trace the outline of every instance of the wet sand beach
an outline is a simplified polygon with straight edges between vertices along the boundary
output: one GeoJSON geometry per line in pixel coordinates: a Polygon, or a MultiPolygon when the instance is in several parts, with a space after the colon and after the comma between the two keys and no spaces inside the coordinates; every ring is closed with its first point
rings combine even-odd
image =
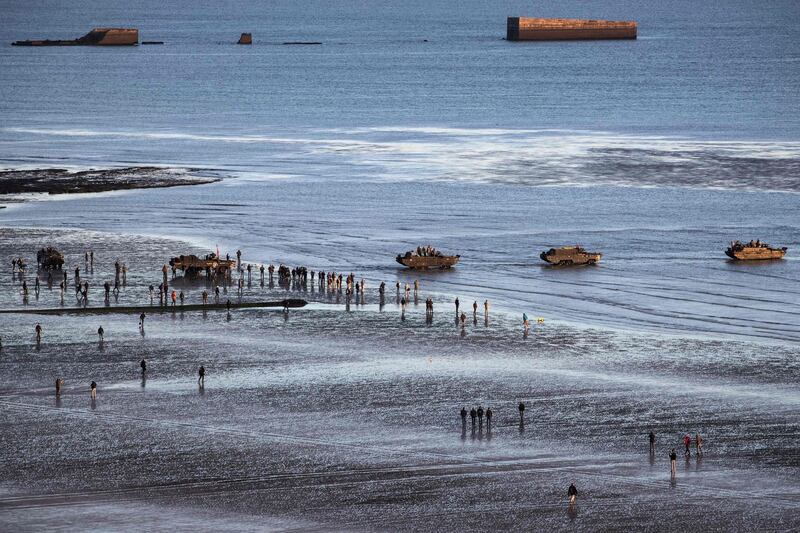
{"type": "MultiPolygon", "coordinates": [[[[797,440],[800,435],[797,348],[754,344],[617,332],[545,322],[524,337],[517,318],[499,312],[457,328],[450,302],[438,294],[433,323],[425,323],[423,299],[402,317],[390,291],[381,311],[374,280],[374,303],[361,307],[309,296],[311,306],[288,313],[266,310],[179,312],[147,316],[144,336],[131,315],[1,316],[0,396],[4,474],[0,494],[0,522],[15,530],[66,529],[84,520],[124,528],[254,530],[485,530],[488,526],[517,529],[638,529],[647,521],[651,529],[792,529],[799,501],[797,440]],[[679,458],[677,479],[670,480],[667,454],[688,430],[707,439],[704,457],[679,458]],[[458,410],[480,404],[495,411],[492,430],[462,431],[458,410]],[[567,507],[565,489],[573,481],[580,489],[577,507],[567,507]],[[37,347],[32,337],[35,320],[43,325],[44,341],[37,347]],[[647,432],[657,434],[657,453],[648,457],[647,432]],[[66,379],[61,398],[54,397],[55,376],[66,379]],[[205,387],[197,387],[197,367],[206,366],[205,387]],[[88,383],[98,382],[98,400],[90,401],[88,383]],[[95,332],[99,320],[107,333],[101,347],[95,332]],[[518,401],[527,403],[523,428],[516,408],[518,401]],[[147,359],[146,379],[142,380],[138,361],[147,359]]],[[[148,299],[146,283],[160,275],[158,258],[183,247],[180,242],[79,232],[4,230],[0,251],[7,266],[13,251],[46,240],[64,247],[70,264],[80,263],[85,242],[95,251],[94,281],[113,274],[113,260],[130,258],[129,282],[119,298],[127,302],[148,299]]],[[[287,291],[254,283],[245,298],[269,298],[287,291]]],[[[3,280],[4,306],[21,305],[7,298],[14,291],[8,275],[3,280]]]]}

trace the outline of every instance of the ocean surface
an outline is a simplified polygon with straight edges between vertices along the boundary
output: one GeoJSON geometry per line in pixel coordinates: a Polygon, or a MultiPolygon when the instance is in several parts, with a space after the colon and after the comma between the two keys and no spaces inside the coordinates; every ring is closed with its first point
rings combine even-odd
{"type": "MultiPolygon", "coordinates": [[[[161,166],[173,173],[223,178],[207,185],[93,194],[3,198],[0,220],[0,307],[23,309],[61,306],[57,283],[24,300],[20,284],[36,274],[11,275],[10,259],[55,243],[91,283],[94,306],[117,258],[130,268],[130,282],[109,305],[144,304],[167,256],[187,251],[244,252],[243,261],[357,274],[367,280],[366,303],[346,307],[340,295],[247,285],[245,299],[308,298],[310,307],[292,312],[151,313],[145,336],[129,315],[0,316],[0,440],[6,473],[0,480],[0,525],[34,531],[90,522],[112,529],[347,530],[620,529],[797,529],[800,335],[800,2],[533,2],[514,1],[93,2],[0,1],[0,169],[161,166]],[[504,40],[507,15],[637,20],[640,34],[636,41],[511,43],[504,40]],[[73,38],[101,26],[139,27],[141,40],[165,41],[164,45],[117,48],[9,46],[22,38],[73,38]],[[422,243],[463,256],[457,267],[446,272],[407,272],[393,258],[422,243]],[[784,261],[745,264],[728,261],[723,251],[733,239],[758,239],[790,249],[784,261]],[[551,268],[538,258],[549,247],[578,244],[604,254],[600,265],[584,268],[551,268]],[[678,478],[669,480],[666,453],[687,431],[707,436],[707,456],[681,459],[678,478]],[[417,281],[435,303],[435,318],[428,324],[418,301],[401,315],[393,285],[417,281]],[[458,408],[480,403],[497,409],[495,432],[461,431],[458,408]],[[462,329],[453,324],[453,297],[465,307],[491,300],[491,321],[477,316],[462,329]],[[581,489],[580,512],[563,505],[567,484],[574,479],[581,489]],[[658,434],[658,454],[646,458],[644,438],[651,428],[658,434]],[[32,341],[33,320],[41,320],[46,335],[41,347],[32,341]],[[208,367],[208,386],[198,390],[195,373],[200,362],[208,367]],[[521,314],[545,319],[524,336],[521,314]],[[519,424],[515,405],[524,399],[531,408],[525,424],[519,424]],[[53,401],[52,382],[66,376],[64,398],[53,401]],[[383,280],[390,288],[385,305],[378,305],[377,285],[383,280]],[[86,385],[100,382],[100,400],[89,403],[86,385]],[[253,46],[234,45],[241,32],[253,32],[253,46]],[[95,269],[82,262],[86,249],[97,250],[95,269]],[[108,341],[98,346],[95,331],[102,320],[108,341]],[[137,371],[144,357],[152,370],[145,381],[137,371]],[[289,41],[319,41],[319,45],[283,45],[289,41]]],[[[176,284],[196,304],[201,287],[176,284]]]]}

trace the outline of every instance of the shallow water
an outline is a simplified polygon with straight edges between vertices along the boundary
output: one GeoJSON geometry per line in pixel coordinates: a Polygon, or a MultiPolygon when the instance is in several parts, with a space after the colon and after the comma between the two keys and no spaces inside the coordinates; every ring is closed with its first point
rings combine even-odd
{"type": "MultiPolygon", "coordinates": [[[[426,323],[423,308],[411,305],[404,318],[394,300],[362,306],[330,303],[316,292],[304,293],[317,304],[289,312],[259,310],[149,313],[141,335],[133,315],[0,316],[3,344],[0,378],[5,473],[0,489],[0,522],[26,529],[64,527],[90,519],[109,526],[163,529],[234,527],[254,529],[254,517],[266,515],[266,529],[483,530],[488,523],[527,528],[632,529],[666,519],[674,527],[787,529],[796,526],[798,455],[798,350],[792,346],[614,331],[547,321],[523,336],[514,315],[494,310],[459,329],[446,302],[438,303],[432,323],[426,323]],[[706,437],[705,456],[679,460],[678,479],[670,482],[666,454],[688,430],[706,437]],[[493,430],[461,428],[457,410],[479,403],[494,410],[493,430]],[[565,486],[574,481],[582,492],[577,509],[564,504],[565,486]],[[645,434],[652,429],[658,436],[658,454],[648,459],[645,434]],[[56,376],[66,377],[64,393],[56,400],[51,389],[56,376]],[[37,347],[33,341],[33,321],[42,323],[45,340],[37,347]],[[201,363],[207,370],[205,387],[198,388],[195,372],[201,363]],[[100,384],[97,402],[89,401],[88,382],[100,384]],[[528,405],[522,427],[515,407],[520,400],[528,405]],[[160,523],[145,522],[138,514],[162,513],[160,523]],[[106,341],[100,346],[95,333],[98,324],[104,325],[106,341]],[[149,365],[143,381],[137,363],[144,357],[149,365]]],[[[131,261],[131,276],[120,300],[146,300],[147,271],[159,273],[157,260],[141,253],[145,247],[171,252],[180,242],[149,239],[104,239],[102,234],[50,232],[49,237],[71,253],[90,241],[96,253],[94,276],[102,279],[115,256],[151,258],[131,261]]],[[[10,251],[37,243],[43,232],[6,231],[2,246],[5,265],[10,251]]],[[[245,297],[260,298],[286,293],[255,284],[245,297]]]]}
{"type": "MultiPolygon", "coordinates": [[[[414,530],[793,530],[800,527],[799,457],[800,241],[800,108],[797,3],[607,2],[599,6],[572,1],[536,6],[518,2],[349,2],[127,3],[115,1],[3,5],[0,40],[76,37],[94,25],[139,26],[143,38],[167,43],[130,49],[0,47],[0,168],[84,168],[158,166],[173,174],[225,178],[212,185],[73,196],[5,198],[0,213],[0,309],[76,308],[72,290],[60,301],[57,278],[33,294],[34,272],[12,276],[10,259],[55,244],[90,285],[90,305],[103,307],[102,282],[113,282],[113,261],[126,262],[129,280],[107,306],[145,305],[168,256],[243,249],[245,262],[302,265],[366,278],[365,302],[352,302],[314,286],[288,291],[253,278],[241,297],[247,301],[307,298],[305,309],[190,312],[153,308],[141,333],[135,315],[0,313],[0,529],[29,531],[95,528],[135,530],[414,530]],[[589,43],[508,43],[502,39],[507,15],[637,19],[639,40],[589,43]],[[394,255],[425,243],[463,256],[455,270],[409,273],[394,262],[394,255]],[[731,240],[753,238],[790,248],[784,261],[744,264],[729,262],[722,252],[731,240]],[[548,247],[576,244],[604,253],[602,263],[592,268],[548,268],[538,257],[548,247]],[[670,480],[667,453],[688,432],[705,437],[705,455],[678,459],[678,475],[670,480]],[[481,404],[494,410],[493,429],[462,427],[457,411],[481,404]],[[419,296],[402,314],[394,284],[422,282],[419,296]],[[461,329],[454,321],[453,299],[468,309],[477,300],[480,312],[461,329]],[[566,488],[574,481],[580,492],[577,508],[566,505],[566,488]],[[232,45],[242,30],[255,33],[251,48],[232,45]],[[524,335],[520,315],[544,319],[524,335]],[[321,40],[322,46],[281,46],[287,40],[321,40]],[[434,318],[426,322],[421,302],[434,298],[434,318]],[[648,431],[657,433],[657,454],[647,456],[648,431]],[[53,384],[58,375],[66,380],[64,394],[55,399],[53,384]],[[209,371],[203,389],[195,381],[201,363],[209,371]],[[99,383],[98,401],[89,401],[88,383],[99,383]],[[33,326],[42,323],[44,342],[35,344],[33,326]],[[93,268],[82,260],[87,248],[96,252],[93,268]],[[383,302],[376,291],[381,280],[389,286],[383,302]],[[20,291],[23,278],[32,289],[26,301],[20,291]],[[149,363],[145,380],[138,370],[142,357],[149,363]],[[527,404],[523,426],[515,408],[527,404]],[[480,304],[493,303],[487,321],[480,304]]],[[[196,304],[205,285],[170,282],[196,304]]]]}
{"type": "MultiPolygon", "coordinates": [[[[120,239],[130,232],[184,238],[212,251],[218,245],[223,254],[242,248],[245,262],[302,265],[318,270],[356,273],[366,278],[373,304],[380,280],[390,286],[419,279],[424,290],[448,297],[460,296],[463,306],[489,299],[493,305],[513,313],[621,329],[796,343],[800,340],[800,271],[794,252],[800,245],[796,195],[779,193],[653,189],[498,186],[490,184],[329,182],[253,181],[231,179],[218,184],[44,201],[2,210],[0,223],[7,225],[73,227],[112,232],[120,239]],[[409,273],[394,261],[395,255],[425,242],[463,256],[458,266],[449,272],[409,273]],[[730,262],[723,253],[730,240],[757,238],[791,249],[785,260],[754,264],[730,262]],[[577,244],[605,253],[600,265],[589,268],[551,268],[537,256],[552,246],[577,244]]],[[[166,257],[157,249],[151,250],[156,265],[166,257]]]]}

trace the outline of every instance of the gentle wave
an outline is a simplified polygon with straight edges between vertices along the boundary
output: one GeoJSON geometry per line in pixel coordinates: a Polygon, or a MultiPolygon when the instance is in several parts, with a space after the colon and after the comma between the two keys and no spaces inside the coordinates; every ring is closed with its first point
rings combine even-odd
{"type": "MultiPolygon", "coordinates": [[[[6,128],[2,130],[13,134],[64,137],[109,137],[143,140],[140,150],[146,154],[150,141],[207,144],[212,153],[217,143],[242,146],[234,156],[236,164],[255,174],[260,171],[259,162],[247,145],[261,144],[258,154],[290,155],[309,157],[309,162],[284,161],[287,174],[299,178],[320,176],[303,168],[310,163],[320,163],[332,169],[324,178],[348,177],[355,168],[360,179],[405,181],[422,180],[441,180],[539,186],[568,186],[681,187],[710,189],[800,192],[800,142],[716,141],[564,130],[520,130],[493,128],[388,127],[304,131],[297,135],[250,135],[72,129],[6,128]],[[345,166],[349,171],[335,171],[345,166]]],[[[220,168],[235,164],[221,155],[220,168]]]]}

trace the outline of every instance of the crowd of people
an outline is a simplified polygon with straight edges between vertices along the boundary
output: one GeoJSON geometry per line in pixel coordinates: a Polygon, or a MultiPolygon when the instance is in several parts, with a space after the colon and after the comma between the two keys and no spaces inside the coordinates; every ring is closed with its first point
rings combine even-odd
{"type": "MultiPolygon", "coordinates": [[[[252,274],[254,269],[259,271],[262,287],[268,278],[271,289],[274,285],[273,278],[277,269],[278,285],[286,290],[307,288],[309,281],[318,286],[319,290],[331,294],[344,294],[348,303],[353,296],[363,299],[366,288],[364,277],[357,281],[355,273],[344,274],[335,272],[315,271],[302,266],[293,268],[280,264],[277,268],[271,264],[267,266],[241,263],[241,251],[237,251],[239,278],[235,281],[239,297],[243,295],[246,275],[248,284],[252,283],[252,274]]],[[[463,437],[467,432],[467,417],[469,416],[472,435],[482,434],[485,426],[487,435],[491,435],[494,413],[492,408],[479,405],[470,408],[462,407],[460,414],[463,437]]],[[[159,305],[183,305],[186,296],[182,290],[178,291],[171,287],[166,263],[162,269],[162,280],[158,287],[159,305]]],[[[126,264],[117,260],[114,264],[115,273],[113,287],[109,281],[103,283],[106,303],[112,293],[116,296],[127,283],[128,268],[126,264]]],[[[411,301],[412,289],[415,304],[420,290],[419,280],[412,284],[395,282],[397,301],[403,314],[411,301]]],[[[74,284],[78,301],[86,305],[89,297],[89,282],[81,279],[80,268],[75,268],[74,284]]],[[[683,439],[686,458],[691,456],[691,443],[695,444],[697,458],[703,455],[703,440],[698,433],[693,440],[688,433],[683,439]]],[[[213,279],[210,289],[214,296],[215,302],[219,303],[221,290],[226,294],[232,278],[213,279]]],[[[454,302],[457,323],[465,329],[467,319],[466,310],[462,310],[460,301],[457,297],[454,302]]],[[[25,272],[25,262],[23,258],[15,258],[12,262],[12,272],[25,272]]],[[[425,300],[426,318],[433,319],[434,301],[429,295],[425,300]]],[[[521,401],[518,406],[520,432],[524,430],[525,416],[525,404],[521,401]]],[[[206,368],[201,365],[198,370],[197,384],[202,389],[205,385],[206,368]]],[[[417,248],[418,255],[439,255],[438,251],[429,246],[417,248]]],[[[62,393],[65,381],[60,376],[55,379],[55,393],[58,398],[62,393]]],[[[43,329],[40,323],[36,323],[34,330],[37,345],[42,342],[43,329]]],[[[575,485],[571,483],[567,493],[571,505],[575,503],[577,492],[575,485]]],[[[669,453],[672,477],[676,475],[675,463],[677,455],[674,448],[669,453]]],[[[471,305],[473,319],[476,323],[481,305],[475,299],[471,305]]],[[[490,303],[487,298],[482,304],[484,317],[488,325],[490,303]]],[[[96,401],[98,385],[92,380],[89,389],[92,401],[96,401]]],[[[386,282],[381,282],[377,289],[382,305],[386,290],[386,282]]],[[[649,438],[651,456],[655,453],[656,435],[651,432],[649,438]]],[[[60,286],[62,298],[67,286],[67,273],[65,269],[60,286]]],[[[94,252],[87,251],[84,258],[87,264],[94,265],[94,252]]],[[[143,358],[139,364],[144,382],[147,371],[147,362],[143,358]]],[[[145,313],[140,313],[139,318],[139,330],[144,333],[145,313]]],[[[209,300],[209,287],[202,291],[202,303],[207,304],[209,300]]],[[[523,314],[523,327],[526,332],[531,327],[527,314],[523,314]]],[[[101,325],[97,331],[100,343],[104,342],[104,329],[101,325]]],[[[150,301],[154,303],[155,286],[149,285],[150,301]]],[[[23,292],[27,295],[27,281],[22,279],[23,292]]],[[[35,291],[39,291],[39,279],[37,275],[35,291]]],[[[226,302],[230,310],[230,299],[226,302]]],[[[540,324],[544,319],[538,318],[540,324]]]]}

